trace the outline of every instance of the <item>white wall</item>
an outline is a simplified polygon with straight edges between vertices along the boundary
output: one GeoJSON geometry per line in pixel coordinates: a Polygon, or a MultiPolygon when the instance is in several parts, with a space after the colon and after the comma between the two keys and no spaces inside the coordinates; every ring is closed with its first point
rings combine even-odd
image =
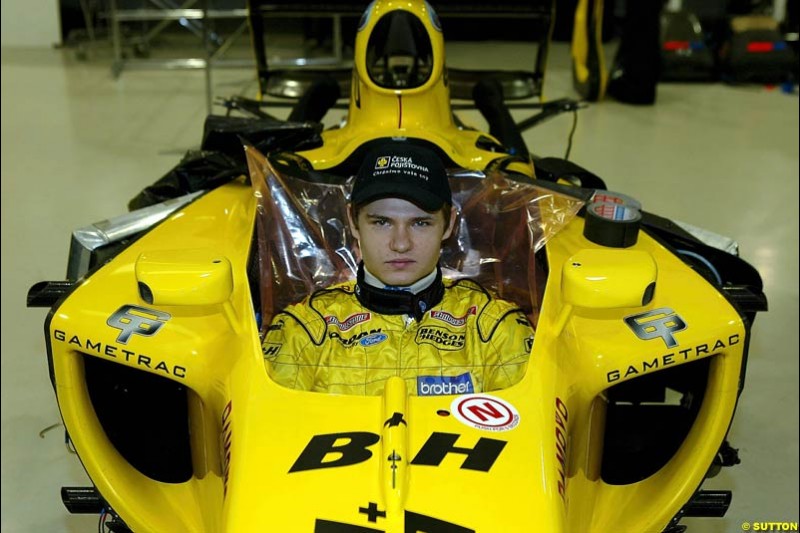
{"type": "Polygon", "coordinates": [[[61,41],[60,32],[60,22],[58,0],[1,0],[0,5],[1,27],[0,39],[2,46],[49,47],[61,41]]]}

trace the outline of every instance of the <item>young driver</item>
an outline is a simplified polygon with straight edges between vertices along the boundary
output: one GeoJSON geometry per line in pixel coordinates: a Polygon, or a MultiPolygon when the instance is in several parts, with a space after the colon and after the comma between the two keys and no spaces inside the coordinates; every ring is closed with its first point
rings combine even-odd
{"type": "Polygon", "coordinates": [[[453,233],[456,217],[445,167],[434,152],[396,140],[380,147],[367,156],[357,174],[348,208],[349,228],[358,242],[362,258],[355,280],[317,291],[298,304],[291,305],[275,316],[262,344],[268,374],[281,385],[297,389],[333,393],[365,395],[381,395],[386,378],[394,376],[405,378],[410,394],[425,395],[462,394],[506,388],[523,378],[534,333],[525,315],[515,304],[497,299],[473,280],[443,280],[439,264],[442,242],[453,233]]]}

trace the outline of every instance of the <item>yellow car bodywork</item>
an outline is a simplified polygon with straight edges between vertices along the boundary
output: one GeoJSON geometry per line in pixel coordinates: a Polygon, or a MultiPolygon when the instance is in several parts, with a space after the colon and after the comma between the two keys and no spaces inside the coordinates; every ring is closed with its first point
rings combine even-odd
{"type": "MultiPolygon", "coordinates": [[[[404,524],[451,524],[464,528],[455,531],[660,532],[701,483],[726,433],[735,406],[746,336],[741,316],[712,286],[644,232],[628,251],[650,256],[657,267],[657,290],[646,307],[603,309],[589,296],[576,297],[568,307],[562,299],[562,270],[572,268],[577,253],[588,263],[613,265],[619,251],[593,244],[582,236],[583,219],[576,218],[546,245],[550,272],[527,375],[517,386],[490,394],[512,405],[519,414],[518,425],[505,431],[487,431],[463,424],[451,413],[453,397],[409,397],[402,381],[389,383],[382,397],[335,396],[283,389],[270,381],[265,370],[245,271],[257,204],[250,187],[239,180],[207,194],[169,218],[84,281],[50,316],[48,331],[56,390],[65,424],[88,473],[103,496],[135,531],[335,531],[329,523],[351,524],[377,531],[409,531],[404,524]],[[613,384],[707,357],[713,358],[706,398],[693,428],[675,456],[656,475],[635,484],[615,486],[604,483],[600,475],[606,389],[613,384]],[[84,357],[96,357],[180,383],[187,388],[193,473],[191,480],[174,484],[157,482],[138,472],[115,450],[100,425],[83,382],[84,357]],[[221,279],[230,276],[230,291],[220,293],[220,282],[184,288],[185,300],[170,294],[170,304],[155,305],[143,300],[137,285],[141,276],[196,273],[204,264],[221,279]],[[668,351],[659,339],[639,340],[622,319],[630,314],[665,307],[676,310],[689,326],[675,335],[679,345],[668,351]],[[132,334],[121,344],[119,327],[108,326],[109,317],[127,304],[169,314],[164,326],[151,336],[132,334]],[[489,453],[489,471],[468,466],[489,453]],[[401,413],[405,424],[385,425],[395,413],[401,413]],[[184,260],[174,259],[176,250],[191,251],[184,260]]],[[[609,271],[610,292],[630,292],[629,284],[609,271]]],[[[604,272],[594,267],[592,279],[604,272]]]]}

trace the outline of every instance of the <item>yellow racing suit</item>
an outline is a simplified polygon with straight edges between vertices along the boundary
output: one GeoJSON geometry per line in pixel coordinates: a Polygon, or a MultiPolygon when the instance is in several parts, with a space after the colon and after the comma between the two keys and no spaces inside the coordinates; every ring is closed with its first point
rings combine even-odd
{"type": "Polygon", "coordinates": [[[265,336],[262,347],[268,373],[277,383],[290,388],[322,392],[361,395],[377,395],[382,393],[385,380],[392,375],[405,378],[410,394],[425,395],[462,394],[495,390],[511,386],[523,377],[533,342],[534,332],[523,312],[515,304],[494,298],[478,284],[470,280],[443,281],[440,273],[437,282],[443,289],[430,309],[420,304],[421,311],[407,314],[388,314],[374,311],[376,306],[365,307],[360,284],[352,281],[317,291],[300,303],[289,306],[275,317],[265,336]]]}

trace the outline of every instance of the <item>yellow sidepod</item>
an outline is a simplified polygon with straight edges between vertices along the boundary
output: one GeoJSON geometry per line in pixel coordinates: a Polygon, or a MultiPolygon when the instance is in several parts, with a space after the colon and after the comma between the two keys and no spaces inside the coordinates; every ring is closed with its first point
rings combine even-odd
{"type": "MultiPolygon", "coordinates": [[[[88,278],[52,313],[48,327],[55,387],[65,425],[84,465],[101,494],[135,531],[224,531],[221,501],[223,492],[222,418],[228,399],[227,375],[238,360],[247,359],[263,364],[246,274],[246,269],[256,205],[250,186],[239,180],[206,195],[170,217],[88,278]],[[84,379],[84,358],[94,358],[158,376],[186,386],[194,476],[184,483],[157,482],[134,469],[112,445],[96,415],[84,379]],[[178,248],[189,251],[187,261],[197,263],[199,250],[212,250],[230,264],[234,284],[212,278],[212,290],[203,298],[190,299],[187,305],[151,305],[141,297],[134,266],[139,258],[145,280],[150,278],[147,256],[158,259],[180,257],[178,248]],[[220,297],[219,284],[229,288],[227,302],[216,304],[208,303],[220,297]],[[224,307],[235,309],[236,332],[224,307]]],[[[161,414],[156,410],[148,415],[157,420],[161,414]]],[[[164,290],[163,280],[156,282],[164,290]]]]}
{"type": "MultiPolygon", "coordinates": [[[[596,245],[583,237],[583,220],[578,218],[546,245],[550,272],[528,374],[543,387],[552,378],[557,401],[563,401],[569,422],[565,443],[567,454],[565,465],[567,519],[565,531],[602,532],[615,531],[660,533],[700,485],[725,437],[736,404],[746,334],[744,323],[735,309],[715,288],[644,232],[640,232],[637,244],[625,251],[650,256],[657,266],[657,281],[650,300],[642,305],[621,308],[613,301],[607,309],[598,309],[596,295],[587,295],[588,305],[573,307],[565,319],[562,312],[568,305],[560,288],[571,275],[575,257],[613,266],[618,250],[596,245]],[[689,434],[672,458],[656,473],[636,483],[611,485],[601,477],[606,398],[605,391],[614,385],[705,358],[712,358],[705,398],[689,434]],[[670,326],[654,333],[652,326],[634,330],[636,317],[661,316],[655,323],[670,326]]],[[[641,272],[649,272],[648,261],[643,261],[641,272]]],[[[634,284],[637,273],[629,273],[628,278],[634,284]]]]}

